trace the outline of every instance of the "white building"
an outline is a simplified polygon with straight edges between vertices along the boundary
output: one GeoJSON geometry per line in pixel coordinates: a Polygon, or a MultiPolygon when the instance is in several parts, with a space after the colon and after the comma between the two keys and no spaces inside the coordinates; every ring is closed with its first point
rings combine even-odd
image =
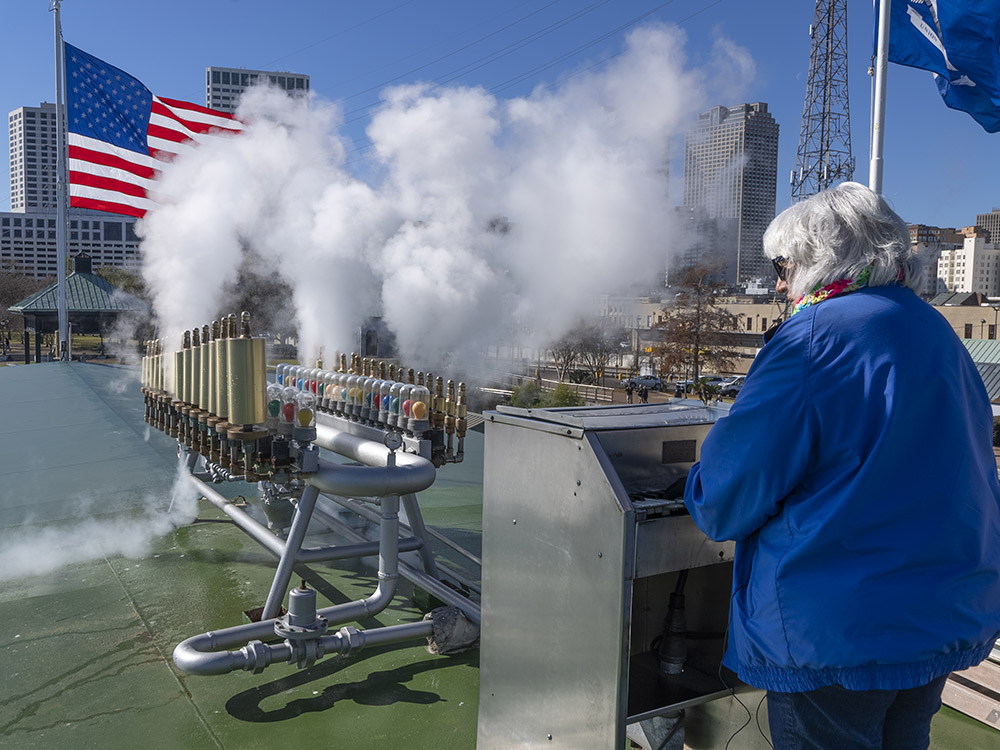
{"type": "Polygon", "coordinates": [[[9,112],[10,198],[12,211],[21,212],[37,209],[55,208],[56,202],[56,176],[57,142],[56,111],[55,104],[43,103],[38,107],[21,107],[9,112]]]}
{"type": "Polygon", "coordinates": [[[205,106],[217,110],[229,113],[235,113],[240,95],[250,86],[266,80],[272,85],[284,90],[290,94],[296,93],[304,95],[308,93],[310,86],[308,75],[284,72],[251,70],[239,68],[206,67],[206,87],[205,106]]]}
{"type": "Polygon", "coordinates": [[[988,243],[985,237],[966,237],[961,248],[942,250],[937,266],[937,277],[949,292],[978,292],[988,296],[1000,296],[1000,245],[988,243]]]}
{"type": "MultiPolygon", "coordinates": [[[[55,277],[57,272],[56,213],[54,209],[0,213],[0,272],[11,272],[39,278],[55,277]]],[[[93,267],[108,266],[136,269],[139,262],[139,240],[134,231],[136,218],[105,213],[74,209],[68,215],[67,252],[70,257],[85,251],[92,259],[93,267]]]]}

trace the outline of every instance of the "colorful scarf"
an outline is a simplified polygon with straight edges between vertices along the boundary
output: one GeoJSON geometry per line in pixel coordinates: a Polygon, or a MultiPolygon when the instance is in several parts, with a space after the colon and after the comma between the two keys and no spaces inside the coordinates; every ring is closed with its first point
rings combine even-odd
{"type": "Polygon", "coordinates": [[[861,270],[856,279],[846,278],[841,278],[821,287],[816,287],[812,292],[805,294],[797,301],[791,314],[793,315],[803,309],[816,304],[832,297],[838,296],[852,292],[864,287],[868,286],[873,268],[870,264],[861,270]]]}

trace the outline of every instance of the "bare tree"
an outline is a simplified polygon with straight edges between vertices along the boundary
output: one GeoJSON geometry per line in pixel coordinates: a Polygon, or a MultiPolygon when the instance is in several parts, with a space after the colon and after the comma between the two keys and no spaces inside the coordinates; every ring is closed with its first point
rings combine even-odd
{"type": "Polygon", "coordinates": [[[580,357],[581,343],[578,331],[574,328],[558,339],[552,342],[549,347],[557,372],[558,379],[562,381],[566,380],[567,374],[575,365],[580,357]]]}
{"type": "Polygon", "coordinates": [[[595,382],[599,382],[612,359],[619,354],[621,342],[628,340],[629,333],[626,329],[607,320],[596,320],[582,324],[578,329],[578,337],[580,344],[580,360],[593,377],[595,382]]]}
{"type": "Polygon", "coordinates": [[[723,288],[717,268],[708,264],[688,268],[680,279],[679,289],[670,305],[665,308],[665,319],[655,327],[663,331],[664,342],[656,348],[654,355],[659,359],[661,371],[682,369],[686,365],[691,364],[694,381],[699,378],[704,367],[719,372],[732,369],[741,354],[732,344],[730,338],[732,333],[737,330],[738,318],[715,301],[723,288]]]}

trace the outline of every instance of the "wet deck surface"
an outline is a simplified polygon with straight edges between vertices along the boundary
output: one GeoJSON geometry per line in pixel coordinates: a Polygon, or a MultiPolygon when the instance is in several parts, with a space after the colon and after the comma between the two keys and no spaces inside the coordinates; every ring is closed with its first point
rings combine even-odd
{"type": "MultiPolygon", "coordinates": [[[[420,645],[370,649],[347,658],[328,657],[307,670],[275,664],[258,676],[243,672],[217,677],[192,677],[177,672],[169,658],[175,644],[194,634],[241,623],[241,611],[264,603],[276,560],[202,500],[192,523],[158,535],[150,528],[166,511],[176,469],[175,442],[144,425],[135,372],[99,364],[55,363],[0,369],[0,645],[0,749],[141,747],[151,750],[325,746],[356,748],[474,748],[478,699],[477,652],[455,657],[430,656],[420,645]]],[[[466,464],[444,467],[434,488],[420,495],[427,523],[477,551],[481,523],[482,434],[469,433],[466,464]]],[[[330,602],[367,597],[376,584],[375,570],[363,561],[296,569],[330,602]]],[[[935,719],[931,744],[934,749],[997,750],[1000,733],[946,709],[935,719]]],[[[414,621],[422,615],[405,585],[390,607],[363,627],[414,621]]],[[[221,486],[231,497],[246,485],[221,486]]]]}
{"type": "MultiPolygon", "coordinates": [[[[109,549],[121,548],[114,537],[94,530],[112,524],[127,535],[144,520],[143,506],[166,510],[176,465],[174,443],[154,430],[147,437],[135,376],[118,368],[57,363],[0,369],[0,409],[5,415],[0,432],[0,559],[48,571],[37,575],[0,576],[0,748],[273,748],[321,744],[348,747],[475,747],[479,657],[474,653],[453,657],[431,656],[420,644],[368,649],[347,658],[327,657],[306,670],[275,664],[259,675],[242,672],[216,677],[192,677],[178,672],[169,659],[175,644],[193,634],[242,623],[242,610],[264,603],[276,561],[203,500],[193,523],[156,538],[133,558],[91,550],[73,554],[88,534],[109,549]],[[61,559],[90,558],[55,568],[44,561],[56,554],[61,559]]],[[[466,540],[476,539],[481,493],[469,485],[476,459],[465,465],[442,469],[435,489],[421,497],[429,525],[451,524],[466,540]]],[[[325,598],[337,603],[370,595],[377,582],[374,568],[360,560],[328,567],[297,568],[325,598]]],[[[410,622],[422,617],[406,584],[388,609],[359,628],[410,622]]],[[[481,457],[482,434],[474,433],[468,440],[481,457]]],[[[224,485],[231,496],[246,485],[224,485]]]]}

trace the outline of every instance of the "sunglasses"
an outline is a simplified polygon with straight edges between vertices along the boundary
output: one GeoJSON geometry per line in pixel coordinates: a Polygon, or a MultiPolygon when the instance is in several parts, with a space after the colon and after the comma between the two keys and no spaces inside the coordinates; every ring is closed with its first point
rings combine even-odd
{"type": "Polygon", "coordinates": [[[781,256],[772,258],[772,264],[776,273],[778,278],[782,281],[787,281],[787,276],[789,268],[787,259],[781,256]]]}

